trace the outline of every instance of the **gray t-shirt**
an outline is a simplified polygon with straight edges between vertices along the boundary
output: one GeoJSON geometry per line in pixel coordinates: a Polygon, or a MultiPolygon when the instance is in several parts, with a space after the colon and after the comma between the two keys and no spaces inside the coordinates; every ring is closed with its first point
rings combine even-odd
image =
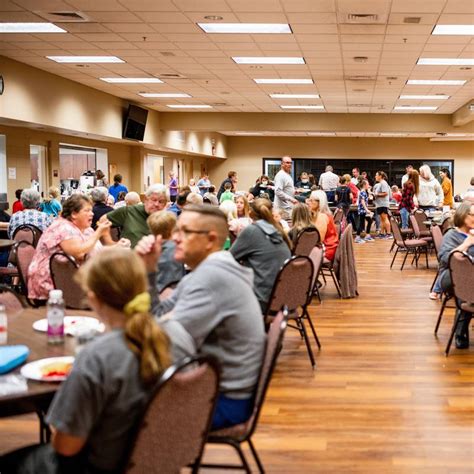
{"type": "Polygon", "coordinates": [[[290,213],[293,207],[292,200],[294,200],[295,191],[294,184],[293,180],[290,174],[286,173],[284,170],[280,170],[276,175],[274,179],[275,197],[274,204],[276,208],[286,211],[290,213]]]}
{"type": "Polygon", "coordinates": [[[162,243],[162,252],[159,259],[156,277],[156,286],[159,293],[170,284],[179,282],[185,276],[185,271],[184,264],[175,260],[174,256],[176,245],[172,240],[168,240],[162,243]]]}
{"type": "Polygon", "coordinates": [[[139,361],[126,345],[123,330],[113,330],[89,343],[79,354],[74,363],[73,369],[65,382],[61,386],[54,398],[47,415],[46,421],[62,433],[87,439],[88,460],[91,465],[99,469],[110,470],[118,468],[129,441],[130,431],[141,415],[149,396],[149,391],[142,385],[139,375],[139,361]]]}
{"type": "Polygon", "coordinates": [[[374,202],[376,208],[383,207],[384,207],[388,208],[389,206],[391,189],[387,182],[383,179],[382,181],[375,184],[374,187],[374,194],[376,195],[379,193],[387,193],[387,195],[383,197],[375,197],[374,202]]]}

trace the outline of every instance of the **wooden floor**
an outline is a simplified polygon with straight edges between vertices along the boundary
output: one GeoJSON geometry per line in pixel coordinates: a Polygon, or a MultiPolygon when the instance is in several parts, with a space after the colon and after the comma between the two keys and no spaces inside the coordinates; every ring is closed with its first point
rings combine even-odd
{"type": "MultiPolygon", "coordinates": [[[[331,283],[323,292],[323,305],[314,304],[310,310],[323,346],[317,356],[317,369],[312,371],[303,343],[294,330],[289,329],[254,440],[268,473],[474,473],[474,348],[460,351],[454,348],[447,359],[444,355],[444,348],[450,329],[454,310],[447,310],[437,338],[432,335],[440,303],[428,299],[428,293],[435,271],[434,256],[430,260],[432,269],[408,267],[401,272],[398,265],[390,270],[389,242],[377,242],[356,246],[360,297],[352,300],[338,300],[331,283]]],[[[0,451],[37,441],[37,425],[34,416],[21,419],[0,420],[0,451]]],[[[205,460],[231,462],[237,458],[230,448],[213,448],[207,448],[205,460]]]]}

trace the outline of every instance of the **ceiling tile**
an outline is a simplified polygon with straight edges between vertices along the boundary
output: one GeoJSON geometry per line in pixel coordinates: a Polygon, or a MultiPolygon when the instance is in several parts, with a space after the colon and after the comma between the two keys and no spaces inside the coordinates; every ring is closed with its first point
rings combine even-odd
{"type": "Polygon", "coordinates": [[[137,12],[136,16],[142,20],[147,23],[190,23],[190,21],[183,13],[177,12],[137,12]]]}
{"type": "Polygon", "coordinates": [[[286,12],[335,12],[335,4],[334,0],[320,0],[316,1],[312,0],[280,0],[286,12]]]}
{"type": "Polygon", "coordinates": [[[128,8],[134,12],[163,11],[177,11],[178,9],[171,0],[132,0],[134,1],[126,0],[119,0],[122,5],[128,8]]]}
{"type": "Polygon", "coordinates": [[[84,11],[92,11],[109,12],[113,12],[126,11],[127,9],[116,0],[99,0],[101,1],[93,0],[68,0],[68,3],[75,7],[77,10],[84,11]]]}
{"type": "Polygon", "coordinates": [[[130,12],[112,11],[88,11],[84,13],[90,17],[92,21],[97,22],[103,23],[107,22],[122,23],[137,23],[141,21],[139,17],[130,12]]]}
{"type": "Polygon", "coordinates": [[[287,15],[291,25],[294,24],[336,24],[337,20],[335,13],[307,13],[288,13],[287,15]]]}
{"type": "Polygon", "coordinates": [[[393,12],[412,13],[410,12],[429,13],[440,13],[445,5],[446,0],[428,0],[430,1],[422,0],[392,0],[392,6],[391,11],[393,12]]]}
{"type": "Polygon", "coordinates": [[[260,12],[279,12],[283,11],[279,0],[259,0],[257,3],[253,0],[227,0],[226,2],[231,8],[235,12],[253,12],[255,11],[260,12]]]}
{"type": "Polygon", "coordinates": [[[146,34],[155,32],[155,30],[149,25],[142,23],[104,23],[104,25],[110,30],[114,32],[121,33],[142,33],[146,34]]]}

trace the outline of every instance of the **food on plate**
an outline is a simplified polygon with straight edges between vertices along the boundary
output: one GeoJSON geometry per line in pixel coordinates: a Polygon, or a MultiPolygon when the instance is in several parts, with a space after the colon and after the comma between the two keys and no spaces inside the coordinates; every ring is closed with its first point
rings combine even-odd
{"type": "Polygon", "coordinates": [[[51,362],[41,367],[41,373],[43,378],[60,377],[66,377],[70,372],[72,368],[73,362],[51,362]]]}

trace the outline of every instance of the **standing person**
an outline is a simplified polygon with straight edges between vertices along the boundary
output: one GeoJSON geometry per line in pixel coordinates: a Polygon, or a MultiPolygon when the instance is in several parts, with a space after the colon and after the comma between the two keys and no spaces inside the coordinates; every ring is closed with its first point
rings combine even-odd
{"type": "Polygon", "coordinates": [[[374,240],[370,234],[370,230],[372,222],[373,213],[368,209],[368,191],[369,185],[368,181],[363,179],[359,184],[360,190],[357,203],[358,207],[358,217],[359,217],[357,229],[357,235],[355,241],[357,243],[361,243],[370,242],[374,240]],[[364,226],[367,221],[366,234],[364,240],[361,236],[361,234],[364,230],[364,226]]]}
{"type": "Polygon", "coordinates": [[[220,186],[217,194],[217,198],[220,200],[221,195],[225,190],[225,184],[230,182],[231,186],[231,192],[235,193],[236,189],[237,177],[237,172],[233,171],[229,171],[228,173],[228,177],[222,182],[220,186]]]}
{"type": "Polygon", "coordinates": [[[356,167],[352,169],[352,176],[351,181],[356,187],[359,184],[360,172],[359,168],[356,167]]]}
{"type": "Polygon", "coordinates": [[[62,207],[60,201],[60,192],[57,187],[51,186],[48,190],[48,198],[46,198],[41,202],[39,206],[39,210],[55,218],[61,213],[62,207]]]}
{"type": "Polygon", "coordinates": [[[97,170],[95,174],[96,180],[96,186],[99,187],[105,187],[107,188],[109,184],[108,181],[108,179],[106,178],[104,173],[99,169],[100,170],[97,170]]]}
{"type": "Polygon", "coordinates": [[[429,166],[428,165],[424,165],[419,168],[420,180],[418,199],[419,207],[422,209],[431,211],[442,205],[444,198],[443,190],[439,182],[433,175],[429,166]]]}
{"type": "Polygon", "coordinates": [[[325,251],[325,257],[329,260],[333,262],[339,242],[338,233],[334,221],[333,216],[329,208],[327,199],[327,195],[323,190],[312,191],[308,203],[312,217],[312,222],[319,232],[321,241],[324,243],[325,251]]]}
{"type": "Polygon", "coordinates": [[[211,185],[211,183],[207,174],[205,172],[201,177],[199,181],[197,182],[197,186],[199,189],[200,194],[203,196],[208,192],[209,188],[211,185]]]}
{"type": "Polygon", "coordinates": [[[406,174],[404,175],[403,176],[401,180],[401,184],[402,190],[405,183],[409,178],[410,172],[414,170],[413,165],[407,165],[406,168],[406,174]]]}
{"type": "Polygon", "coordinates": [[[264,315],[265,313],[274,283],[279,270],[285,261],[291,257],[291,244],[289,239],[280,224],[275,221],[272,214],[272,206],[269,200],[262,198],[257,198],[250,205],[250,214],[253,224],[243,229],[235,241],[230,250],[235,259],[243,265],[252,269],[254,273],[254,290],[264,315]]]}
{"type": "Polygon", "coordinates": [[[122,182],[123,178],[121,174],[116,174],[114,177],[114,184],[109,187],[109,192],[114,198],[114,200],[118,200],[117,199],[119,192],[123,191],[127,193],[128,193],[128,190],[126,186],[122,184],[122,182]]]}
{"type": "Polygon", "coordinates": [[[380,217],[381,232],[380,237],[389,239],[393,238],[391,234],[391,228],[388,214],[389,216],[390,188],[386,180],[388,176],[382,171],[377,171],[375,176],[376,182],[374,189],[376,212],[380,217]]]}
{"type": "Polygon", "coordinates": [[[452,209],[454,205],[453,192],[451,177],[449,170],[446,168],[442,168],[439,173],[442,180],[441,186],[444,194],[443,206],[448,206],[452,209]]]}
{"type": "Polygon", "coordinates": [[[399,189],[397,185],[393,185],[391,188],[392,196],[392,202],[398,205],[400,204],[402,198],[402,194],[399,189]]]}
{"type": "Polygon", "coordinates": [[[179,192],[179,189],[178,180],[176,176],[175,171],[171,170],[169,173],[169,178],[168,185],[170,200],[173,204],[176,200],[176,198],[179,192]]]}
{"type": "Polygon", "coordinates": [[[21,195],[23,191],[23,189],[18,189],[15,191],[15,195],[17,200],[13,203],[12,208],[12,215],[16,213],[17,212],[25,210],[21,201],[21,195]]]}
{"type": "Polygon", "coordinates": [[[345,173],[340,179],[340,185],[336,188],[335,198],[337,205],[337,207],[342,209],[346,217],[348,213],[352,202],[353,196],[350,187],[349,189],[349,184],[351,179],[349,175],[345,173]]]}
{"type": "Polygon", "coordinates": [[[295,189],[291,175],[292,159],[288,156],[283,156],[281,162],[281,169],[276,175],[274,180],[275,186],[275,191],[274,206],[282,212],[282,217],[287,220],[290,219],[293,206],[299,202],[295,198],[295,189]]]}
{"type": "Polygon", "coordinates": [[[417,170],[412,169],[409,173],[409,178],[406,180],[402,190],[402,197],[399,208],[401,218],[402,222],[402,229],[409,229],[409,215],[413,212],[416,207],[417,196],[419,191],[419,175],[417,170]]]}
{"type": "Polygon", "coordinates": [[[328,202],[334,202],[335,198],[335,192],[339,184],[339,176],[333,172],[333,167],[329,165],[325,167],[325,172],[321,174],[319,181],[319,185],[320,189],[326,192],[328,202]]]}

